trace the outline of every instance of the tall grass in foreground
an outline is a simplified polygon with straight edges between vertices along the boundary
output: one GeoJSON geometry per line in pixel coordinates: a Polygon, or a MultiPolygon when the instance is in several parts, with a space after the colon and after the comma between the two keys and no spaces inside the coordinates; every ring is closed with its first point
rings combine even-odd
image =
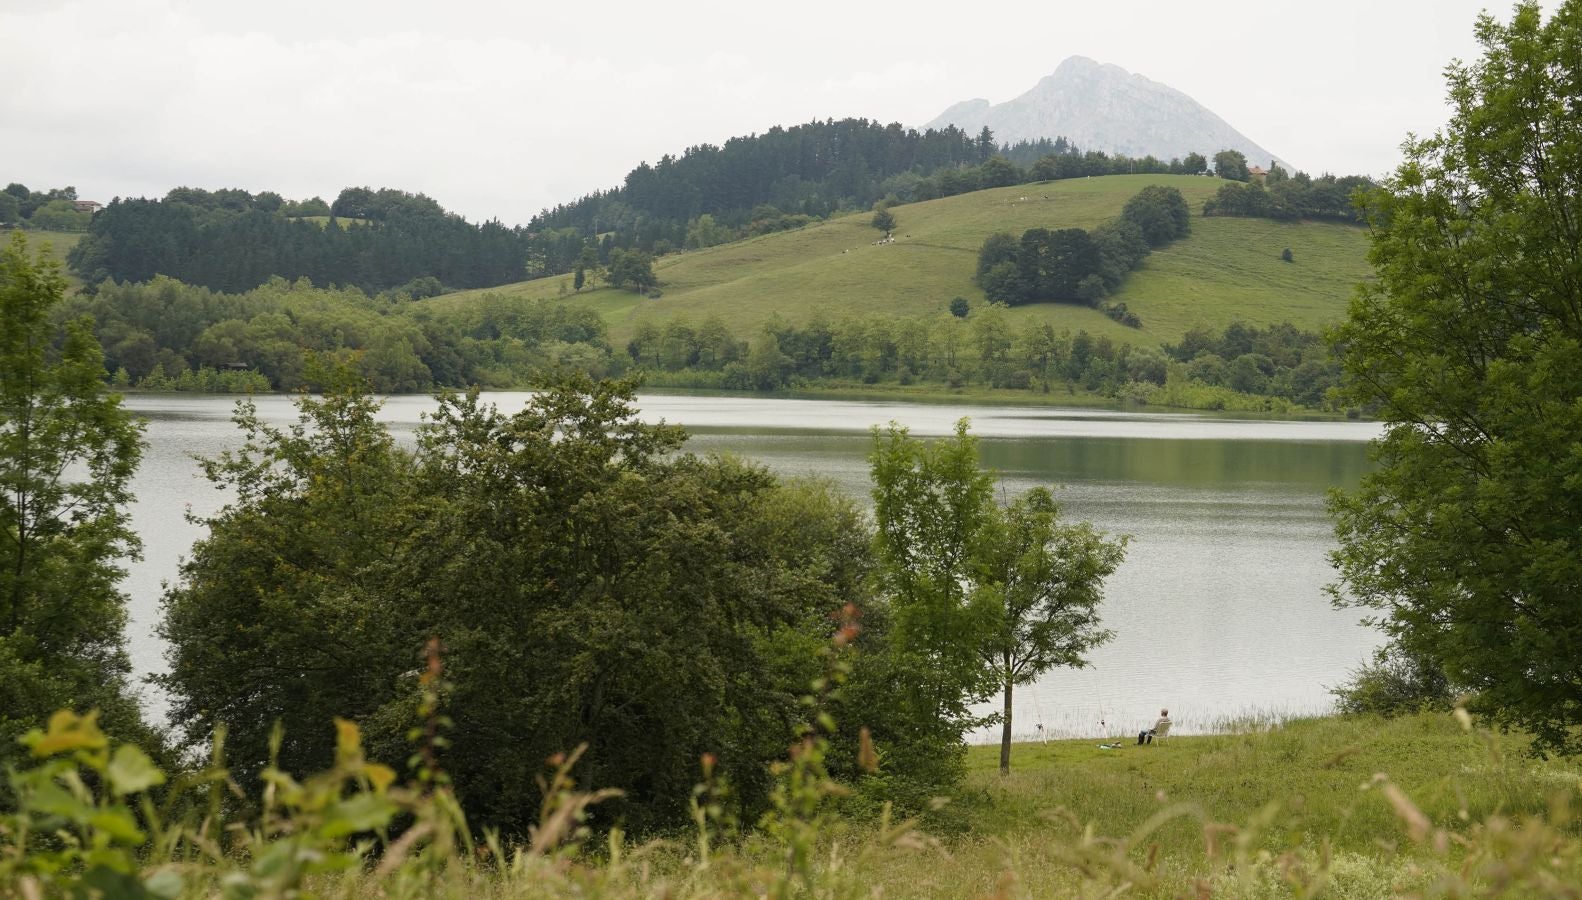
{"type": "Polygon", "coordinates": [[[1298,721],[1255,733],[1181,738],[1159,747],[1100,751],[1088,741],[1020,746],[1011,777],[995,775],[993,753],[972,753],[973,772],[957,804],[973,824],[966,833],[935,841],[909,822],[845,820],[836,814],[841,790],[824,775],[817,727],[809,731],[780,767],[776,806],[761,827],[742,830],[720,819],[709,766],[693,796],[694,831],[634,844],[619,831],[593,835],[582,824],[585,812],[605,796],[574,784],[575,754],[551,760],[537,826],[520,842],[474,832],[434,769],[402,786],[390,770],[362,758],[356,726],[341,722],[333,768],[302,781],[271,768],[250,815],[229,813],[238,789],[225,772],[222,740],[207,766],[172,783],[134,746],[110,746],[91,716],[62,713],[29,738],[35,764],[10,776],[20,809],[0,818],[0,895],[144,897],[427,897],[1018,896],[1577,897],[1582,877],[1582,847],[1573,813],[1582,771],[1513,755],[1504,740],[1446,716],[1298,721]]]}

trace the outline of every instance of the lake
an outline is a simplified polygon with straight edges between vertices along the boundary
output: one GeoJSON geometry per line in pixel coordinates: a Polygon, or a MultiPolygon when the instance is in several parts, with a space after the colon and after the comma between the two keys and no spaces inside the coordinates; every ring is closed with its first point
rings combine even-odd
{"type": "MultiPolygon", "coordinates": [[[[764,463],[782,474],[822,476],[866,500],[868,427],[897,420],[919,436],[948,435],[959,417],[970,417],[986,465],[1000,472],[1008,492],[1043,483],[1054,487],[1066,515],[1133,538],[1126,561],[1108,582],[1102,616],[1117,638],[1092,653],[1089,668],[1056,670],[1016,693],[1014,728],[1019,735],[1088,736],[1135,734],[1168,705],[1179,732],[1215,730],[1243,719],[1322,713],[1332,705],[1328,690],[1369,657],[1381,637],[1358,623],[1357,612],[1332,610],[1324,589],[1335,577],[1326,557],[1335,545],[1323,498],[1329,487],[1353,487],[1369,466],[1365,443],[1380,433],[1377,423],[1267,421],[1210,414],[713,396],[643,395],[642,417],[687,426],[693,452],[730,451],[764,463]]],[[[131,567],[124,585],[131,599],[129,648],[139,676],[163,669],[163,647],[153,632],[162,588],[203,530],[186,519],[214,513],[228,498],[203,480],[194,459],[240,445],[240,435],[230,420],[233,397],[133,394],[126,405],[147,421],[145,458],[134,481],[133,525],[144,539],[144,559],[131,567]]],[[[381,415],[398,437],[408,440],[432,398],[388,397],[381,415]]],[[[296,420],[290,397],[268,395],[257,400],[261,417],[278,425],[296,420]]],[[[505,412],[521,408],[528,394],[485,394],[505,412]]],[[[146,688],[147,706],[162,715],[166,703],[146,688]]]]}

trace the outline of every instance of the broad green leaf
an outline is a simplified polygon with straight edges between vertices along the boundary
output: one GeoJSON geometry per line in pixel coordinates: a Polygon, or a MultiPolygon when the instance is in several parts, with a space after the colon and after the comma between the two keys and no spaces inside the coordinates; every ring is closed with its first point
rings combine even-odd
{"type": "Polygon", "coordinates": [[[387,825],[397,811],[397,807],[393,802],[378,794],[364,793],[332,805],[326,812],[326,821],[320,832],[327,838],[344,837],[358,832],[374,830],[387,825]]]}
{"type": "Polygon", "coordinates": [[[88,821],[92,827],[108,836],[113,840],[130,845],[140,845],[146,837],[128,809],[118,806],[113,806],[99,810],[88,821]]]}
{"type": "Polygon", "coordinates": [[[143,751],[132,745],[121,745],[115,751],[106,772],[113,793],[118,796],[136,793],[164,783],[166,779],[164,774],[143,751]]]}

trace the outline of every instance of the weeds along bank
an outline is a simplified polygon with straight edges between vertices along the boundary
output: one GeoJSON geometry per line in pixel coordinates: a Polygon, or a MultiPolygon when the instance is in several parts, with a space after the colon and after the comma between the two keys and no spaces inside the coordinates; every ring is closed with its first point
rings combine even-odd
{"type": "Polygon", "coordinates": [[[1335,897],[1449,896],[1575,897],[1582,878],[1582,846],[1571,811],[1578,799],[1578,770],[1520,757],[1512,741],[1467,727],[1448,714],[1302,721],[1256,734],[1179,738],[1151,748],[1104,751],[1085,741],[1023,746],[1017,770],[1001,777],[990,754],[978,753],[944,830],[879,814],[854,817],[823,767],[828,735],[812,727],[776,767],[775,803],[756,827],[732,821],[715,801],[723,786],[705,760],[688,804],[692,824],[658,839],[631,840],[618,828],[589,830],[586,817],[611,795],[579,784],[577,753],[553,757],[544,765],[545,798],[527,837],[512,842],[470,825],[444,784],[442,751],[418,738],[419,764],[407,779],[365,758],[356,726],[336,723],[332,768],[302,779],[270,767],[263,790],[244,808],[224,765],[223,739],[216,740],[209,764],[181,776],[165,774],[136,748],[107,740],[92,718],[63,713],[28,737],[32,759],[11,776],[22,807],[0,819],[0,879],[19,896],[55,896],[83,890],[124,897],[288,896],[300,891],[326,897],[1110,896],[1335,897]]]}

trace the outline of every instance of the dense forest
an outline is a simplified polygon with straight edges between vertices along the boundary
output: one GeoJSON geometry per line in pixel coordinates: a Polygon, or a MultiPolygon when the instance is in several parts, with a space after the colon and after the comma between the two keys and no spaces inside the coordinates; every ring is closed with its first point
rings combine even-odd
{"type": "Polygon", "coordinates": [[[177,188],[160,200],[117,199],[93,217],[87,234],[68,258],[74,271],[91,286],[107,281],[144,282],[159,274],[222,291],[246,291],[278,276],[290,279],[307,278],[319,285],[355,286],[371,293],[394,290],[421,297],[448,288],[486,287],[523,279],[526,233],[493,221],[474,226],[428,197],[392,190],[345,189],[329,208],[319,199],[293,205],[271,192],[177,188]]]}

